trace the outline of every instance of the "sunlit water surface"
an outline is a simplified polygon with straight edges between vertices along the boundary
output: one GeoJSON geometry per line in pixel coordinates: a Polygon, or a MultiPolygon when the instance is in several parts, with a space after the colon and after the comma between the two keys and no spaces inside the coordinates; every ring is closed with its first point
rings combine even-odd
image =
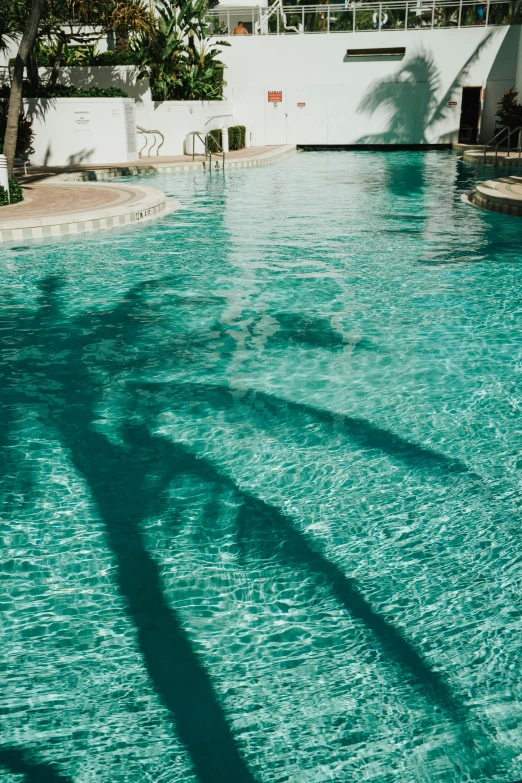
{"type": "Polygon", "coordinates": [[[315,783],[344,781],[455,783],[516,780],[522,776],[521,565],[520,484],[522,469],[522,221],[475,210],[459,200],[474,178],[450,153],[301,153],[270,167],[207,176],[196,174],[146,179],[181,200],[183,210],[153,224],[56,243],[1,250],[1,419],[1,781],[60,783],[315,783]]]}

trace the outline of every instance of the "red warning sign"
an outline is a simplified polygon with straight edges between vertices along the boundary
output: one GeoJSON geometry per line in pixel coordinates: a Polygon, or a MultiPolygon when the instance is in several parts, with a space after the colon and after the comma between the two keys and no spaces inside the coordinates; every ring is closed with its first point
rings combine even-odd
{"type": "Polygon", "coordinates": [[[282,102],[283,98],[282,97],[282,91],[268,91],[268,102],[277,103],[278,103],[282,102]]]}

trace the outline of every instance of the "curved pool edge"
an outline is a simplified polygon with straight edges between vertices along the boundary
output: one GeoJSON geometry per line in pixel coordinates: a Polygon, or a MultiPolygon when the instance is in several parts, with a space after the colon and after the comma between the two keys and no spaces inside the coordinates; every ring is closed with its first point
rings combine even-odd
{"type": "Polygon", "coordinates": [[[16,205],[12,207],[8,220],[3,220],[0,213],[0,243],[22,240],[35,240],[81,234],[133,225],[137,223],[148,222],[176,211],[181,205],[176,199],[168,198],[162,190],[138,185],[109,183],[65,182],[56,183],[52,180],[44,180],[35,187],[32,192],[33,209],[18,217],[12,217],[13,211],[16,216],[16,205]],[[53,192],[64,188],[70,189],[72,197],[85,197],[87,187],[93,191],[87,195],[93,196],[88,204],[65,212],[61,210],[54,213],[52,209],[43,209],[43,203],[53,197],[53,192]],[[103,203],[103,198],[96,198],[97,195],[105,195],[104,191],[110,191],[114,198],[110,203],[103,203]]]}

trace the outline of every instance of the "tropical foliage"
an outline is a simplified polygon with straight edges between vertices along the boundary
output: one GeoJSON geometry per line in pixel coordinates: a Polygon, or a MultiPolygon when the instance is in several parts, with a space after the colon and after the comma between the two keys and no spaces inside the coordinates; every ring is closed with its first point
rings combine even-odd
{"type": "MultiPolygon", "coordinates": [[[[29,67],[34,59],[33,72],[37,80],[37,64],[53,67],[52,82],[56,83],[61,65],[87,65],[94,58],[96,42],[109,34],[115,38],[117,47],[128,49],[133,36],[150,32],[154,26],[154,16],[147,0],[48,0],[45,4],[39,24],[38,36],[30,56],[29,67]]],[[[20,37],[29,16],[30,0],[0,0],[0,51],[6,49],[8,44],[20,37]]]]}
{"type": "MultiPolygon", "coordinates": [[[[157,5],[158,18],[151,34],[140,38],[135,48],[140,57],[140,75],[150,77],[153,100],[172,100],[221,99],[223,92],[223,75],[224,65],[217,58],[221,51],[215,46],[209,45],[207,39],[209,31],[206,21],[206,14],[208,7],[206,0],[186,0],[179,5],[173,0],[158,0],[157,5]]],[[[228,42],[220,41],[217,45],[228,46],[228,42]]]]}
{"type": "Polygon", "coordinates": [[[518,92],[515,88],[509,88],[498,101],[498,110],[496,115],[498,118],[498,124],[500,128],[505,128],[515,129],[522,126],[522,106],[517,102],[518,92]]]}
{"type": "MultiPolygon", "coordinates": [[[[184,100],[221,99],[223,94],[223,77],[224,65],[219,60],[220,48],[207,42],[210,31],[206,21],[206,12],[217,0],[156,0],[156,15],[145,0],[48,0],[39,27],[38,36],[30,56],[33,66],[29,69],[29,79],[32,84],[31,95],[39,94],[38,65],[52,68],[50,79],[51,85],[57,85],[61,67],[67,66],[120,65],[138,65],[141,77],[149,77],[154,100],[184,100]],[[115,36],[118,51],[99,53],[97,49],[98,40],[108,34],[115,36]]],[[[20,35],[28,15],[28,2],[24,0],[0,0],[0,49],[20,35]]],[[[229,46],[223,40],[217,46],[229,46]]]]}
{"type": "Polygon", "coordinates": [[[9,194],[6,189],[0,186],[0,206],[4,206],[10,204],[15,204],[24,200],[22,188],[16,179],[10,177],[9,182],[9,194]]]}

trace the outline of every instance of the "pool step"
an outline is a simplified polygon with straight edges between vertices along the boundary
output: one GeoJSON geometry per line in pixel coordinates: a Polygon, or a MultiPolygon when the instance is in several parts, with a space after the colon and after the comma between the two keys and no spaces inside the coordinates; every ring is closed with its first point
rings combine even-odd
{"type": "Polygon", "coordinates": [[[498,179],[481,182],[477,184],[475,190],[468,194],[468,201],[475,206],[492,211],[514,216],[518,216],[522,217],[522,177],[516,176],[510,176],[498,179]]]}
{"type": "Polygon", "coordinates": [[[505,167],[522,168],[522,158],[518,152],[512,153],[508,156],[507,152],[499,150],[497,154],[493,151],[488,152],[484,158],[484,150],[482,145],[482,149],[476,149],[468,148],[464,150],[462,158],[464,162],[483,165],[505,167]]]}

